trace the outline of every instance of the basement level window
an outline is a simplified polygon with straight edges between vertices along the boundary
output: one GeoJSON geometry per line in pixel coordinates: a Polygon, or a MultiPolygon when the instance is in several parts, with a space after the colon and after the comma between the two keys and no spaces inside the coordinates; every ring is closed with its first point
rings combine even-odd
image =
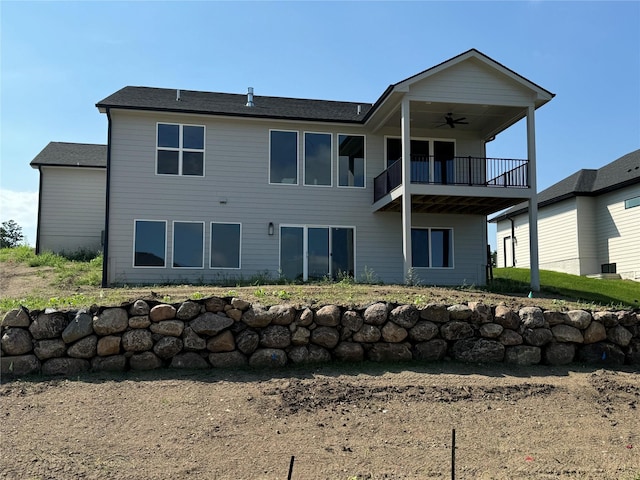
{"type": "Polygon", "coordinates": [[[625,209],[627,209],[640,206],[640,196],[638,196],[625,200],[625,209]]]}
{"type": "Polygon", "coordinates": [[[616,263],[610,263],[606,264],[602,264],[601,267],[601,273],[606,274],[613,274],[617,273],[616,270],[617,267],[616,263]]]}

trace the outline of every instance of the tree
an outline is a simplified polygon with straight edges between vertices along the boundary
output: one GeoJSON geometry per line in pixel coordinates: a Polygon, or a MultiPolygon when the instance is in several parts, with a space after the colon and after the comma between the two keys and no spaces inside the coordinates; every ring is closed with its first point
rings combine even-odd
{"type": "Polygon", "coordinates": [[[9,220],[4,222],[0,225],[0,248],[13,248],[19,246],[23,242],[24,238],[22,231],[22,227],[13,220],[9,220]]]}

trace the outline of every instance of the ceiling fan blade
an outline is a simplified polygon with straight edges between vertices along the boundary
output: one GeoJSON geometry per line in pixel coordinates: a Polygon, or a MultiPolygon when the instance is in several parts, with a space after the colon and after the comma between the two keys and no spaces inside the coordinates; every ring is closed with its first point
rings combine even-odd
{"type": "Polygon", "coordinates": [[[456,121],[453,122],[456,124],[465,124],[465,125],[469,124],[469,122],[456,120],[456,121]]]}
{"type": "Polygon", "coordinates": [[[455,119],[454,122],[458,123],[459,122],[466,120],[466,117],[460,117],[462,118],[455,119]]]}

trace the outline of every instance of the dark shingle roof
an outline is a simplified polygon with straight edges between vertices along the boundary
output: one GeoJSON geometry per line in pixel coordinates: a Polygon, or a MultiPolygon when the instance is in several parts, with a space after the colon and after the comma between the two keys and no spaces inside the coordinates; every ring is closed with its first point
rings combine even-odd
{"type": "Polygon", "coordinates": [[[127,86],[102,100],[95,105],[99,108],[116,108],[142,110],[195,113],[230,116],[295,120],[305,120],[334,122],[361,123],[373,105],[364,103],[315,100],[262,96],[254,95],[254,107],[246,107],[248,95],[180,90],[180,100],[176,100],[178,90],[160,88],[127,86]],[[359,105],[361,114],[357,114],[359,105]]]}
{"type": "Polygon", "coordinates": [[[50,142],[29,164],[34,168],[41,166],[64,166],[95,167],[106,168],[107,160],[107,146],[98,144],[89,144],[58,142],[50,142]]]}
{"type": "MultiPolygon", "coordinates": [[[[640,183],[640,148],[598,169],[582,169],[548,188],[538,194],[538,208],[555,203],[574,196],[596,196],[634,184],[640,183]]],[[[489,220],[495,222],[526,212],[528,208],[528,203],[524,202],[513,207],[501,214],[489,220]]]]}

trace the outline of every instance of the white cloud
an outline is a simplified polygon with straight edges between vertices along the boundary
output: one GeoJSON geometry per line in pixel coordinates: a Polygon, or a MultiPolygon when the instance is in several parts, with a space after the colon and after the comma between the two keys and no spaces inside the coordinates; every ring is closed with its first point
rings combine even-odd
{"type": "Polygon", "coordinates": [[[35,245],[36,237],[37,220],[38,198],[38,192],[21,192],[0,188],[0,223],[9,220],[14,220],[17,224],[21,226],[27,241],[30,245],[35,245]]]}

